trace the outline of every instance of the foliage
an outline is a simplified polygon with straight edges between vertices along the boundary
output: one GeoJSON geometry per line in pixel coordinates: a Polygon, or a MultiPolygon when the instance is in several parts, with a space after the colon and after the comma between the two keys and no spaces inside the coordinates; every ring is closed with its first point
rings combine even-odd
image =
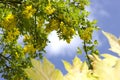
{"type": "MultiPolygon", "coordinates": [[[[46,80],[48,79],[47,78],[45,79],[41,79],[43,74],[43,72],[46,72],[44,76],[46,76],[51,80],[58,80],[55,78],[59,78],[59,80],[120,80],[120,75],[119,77],[120,71],[120,58],[109,54],[101,54],[101,56],[105,58],[101,59],[98,55],[94,54],[95,55],[89,55],[89,57],[92,61],[91,65],[93,66],[93,69],[89,69],[89,67],[86,62],[87,61],[83,62],[77,57],[76,56],[73,60],[73,62],[71,65],[69,62],[65,61],[63,61],[63,63],[65,67],[65,69],[69,72],[66,75],[62,76],[60,75],[62,75],[60,71],[59,72],[58,74],[56,71],[56,74],[54,78],[55,79],[51,79],[52,76],[48,76],[47,76],[48,72],[48,71],[53,72],[52,71],[54,72],[56,70],[54,67],[54,71],[53,70],[53,65],[44,58],[45,59],[41,64],[40,62],[36,60],[32,60],[32,64],[34,65],[33,68],[29,68],[25,70],[29,76],[33,80],[46,80]],[[49,71],[48,69],[48,65],[49,67],[49,71]],[[47,71],[44,71],[45,69],[47,71]],[[38,79],[35,79],[36,78],[38,79]]],[[[114,43],[115,43],[114,45],[119,45],[119,43],[115,41],[119,41],[120,40],[116,38],[114,38],[116,37],[111,34],[104,32],[103,32],[108,39],[110,43],[110,45],[114,43]]],[[[115,49],[115,50],[119,48],[120,48],[120,45],[119,47],[117,46],[117,47],[112,45],[111,48],[115,49]]],[[[115,51],[119,54],[120,53],[119,51],[115,51]]],[[[52,75],[52,73],[50,74],[52,75]]]]}
{"type": "Polygon", "coordinates": [[[85,7],[89,5],[90,2],[87,0],[0,0],[0,46],[1,50],[0,55],[0,73],[2,73],[2,77],[8,80],[26,80],[28,79],[23,70],[25,68],[30,67],[32,66],[30,58],[35,58],[40,59],[43,57],[43,53],[45,53],[44,49],[49,41],[47,37],[52,31],[56,30],[59,38],[64,40],[69,43],[71,43],[70,42],[74,35],[79,35],[79,36],[83,41],[83,49],[84,49],[87,56],[88,60],[87,64],[90,65],[89,59],[88,56],[88,52],[92,54],[96,54],[100,53],[96,50],[94,42],[92,42],[92,34],[94,30],[98,29],[96,25],[96,21],[89,21],[88,18],[89,12],[85,10],[85,7]],[[23,44],[20,44],[17,40],[22,38],[23,36],[23,44]]]}

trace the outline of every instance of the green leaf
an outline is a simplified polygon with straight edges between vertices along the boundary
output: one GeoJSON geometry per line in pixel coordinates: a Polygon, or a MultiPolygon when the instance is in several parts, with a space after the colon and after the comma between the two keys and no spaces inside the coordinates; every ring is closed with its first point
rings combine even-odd
{"type": "Polygon", "coordinates": [[[98,45],[98,41],[96,39],[94,42],[95,45],[98,45]]]}
{"type": "Polygon", "coordinates": [[[82,54],[82,51],[78,46],[77,50],[77,54],[82,54]]]}

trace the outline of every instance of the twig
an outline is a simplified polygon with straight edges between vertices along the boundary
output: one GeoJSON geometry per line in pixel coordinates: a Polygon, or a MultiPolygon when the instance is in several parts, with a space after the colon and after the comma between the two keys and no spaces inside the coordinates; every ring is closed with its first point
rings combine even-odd
{"type": "Polygon", "coordinates": [[[91,65],[91,61],[88,55],[87,47],[86,46],[86,42],[84,40],[84,47],[83,45],[84,49],[87,59],[89,68],[92,69],[93,69],[93,66],[91,65]]]}
{"type": "Polygon", "coordinates": [[[8,60],[10,59],[6,57],[0,53],[0,57],[4,58],[6,60],[14,65],[15,65],[12,61],[8,60]]]}
{"type": "Polygon", "coordinates": [[[0,57],[2,57],[3,58],[9,62],[11,62],[8,58],[1,54],[0,53],[0,57]]]}

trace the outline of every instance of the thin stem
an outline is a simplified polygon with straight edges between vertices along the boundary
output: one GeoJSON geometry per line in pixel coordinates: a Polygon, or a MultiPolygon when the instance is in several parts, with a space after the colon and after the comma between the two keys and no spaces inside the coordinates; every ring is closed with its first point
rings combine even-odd
{"type": "Polygon", "coordinates": [[[4,58],[6,60],[14,65],[16,65],[14,63],[9,60],[10,59],[4,56],[5,55],[0,54],[0,57],[4,58]]]}
{"type": "MultiPolygon", "coordinates": [[[[35,17],[35,22],[34,20],[35,24],[34,22],[35,26],[35,34],[37,34],[37,15],[36,17],[37,10],[35,13],[34,19],[35,17]]],[[[35,37],[34,41],[37,42],[37,35],[35,35],[35,36],[34,39],[35,37]]],[[[36,45],[33,46],[36,47],[36,45]]]]}
{"type": "Polygon", "coordinates": [[[93,69],[92,64],[91,66],[91,61],[88,55],[87,47],[86,46],[86,42],[84,40],[84,47],[83,45],[84,49],[87,59],[89,68],[92,69],[93,69]]]}
{"type": "Polygon", "coordinates": [[[2,57],[3,58],[9,62],[11,62],[8,58],[1,54],[0,53],[0,57],[2,57]]]}

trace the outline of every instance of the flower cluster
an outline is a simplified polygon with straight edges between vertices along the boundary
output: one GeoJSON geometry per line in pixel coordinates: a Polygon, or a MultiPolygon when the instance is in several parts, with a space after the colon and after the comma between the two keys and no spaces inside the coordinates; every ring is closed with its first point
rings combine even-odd
{"type": "Polygon", "coordinates": [[[69,27],[68,26],[63,23],[65,22],[61,22],[60,24],[60,28],[61,34],[60,32],[60,37],[64,37],[64,38],[68,44],[69,43],[70,43],[71,40],[74,34],[76,34],[75,30],[73,29],[75,28],[69,27]]]}
{"type": "Polygon", "coordinates": [[[20,33],[18,28],[13,28],[12,30],[8,31],[5,32],[5,42],[10,42],[15,41],[18,37],[20,33]]]}
{"type": "Polygon", "coordinates": [[[12,28],[16,27],[16,23],[15,16],[11,13],[7,15],[2,22],[2,24],[3,28],[7,30],[11,30],[12,28]]]}
{"type": "Polygon", "coordinates": [[[5,33],[4,38],[5,42],[10,42],[15,41],[18,37],[20,33],[19,29],[16,27],[17,22],[16,21],[15,15],[14,15],[11,13],[9,13],[9,15],[8,13],[2,22],[1,26],[2,24],[3,28],[4,32],[5,30],[4,35],[5,33]]]}
{"type": "Polygon", "coordinates": [[[25,45],[23,50],[25,54],[26,53],[35,53],[36,49],[35,49],[33,44],[27,44],[29,45],[25,45]]]}
{"type": "Polygon", "coordinates": [[[33,16],[33,15],[36,11],[37,10],[33,8],[32,5],[27,5],[29,6],[26,6],[23,12],[23,14],[26,18],[30,19],[29,18],[33,16]]]}
{"type": "Polygon", "coordinates": [[[92,31],[94,30],[90,27],[86,28],[85,30],[81,30],[80,34],[79,34],[81,39],[85,41],[87,41],[91,40],[92,36],[92,31]]]}
{"type": "Polygon", "coordinates": [[[48,32],[49,33],[54,30],[58,31],[58,33],[59,37],[64,39],[65,41],[66,39],[66,42],[70,43],[71,40],[73,36],[76,32],[75,31],[72,27],[69,27],[66,25],[65,24],[62,20],[60,23],[60,21],[55,19],[51,19],[49,23],[49,25],[48,23],[45,29],[47,33],[48,32]]]}
{"type": "Polygon", "coordinates": [[[47,23],[46,30],[45,28],[46,32],[50,33],[51,31],[56,30],[57,31],[59,27],[60,23],[59,21],[55,19],[51,19],[49,23],[48,25],[47,23]]]}
{"type": "Polygon", "coordinates": [[[24,49],[24,53],[34,53],[39,50],[41,50],[45,45],[46,47],[46,40],[40,40],[42,41],[38,40],[35,41],[39,41],[37,42],[38,44],[37,45],[33,44],[35,40],[34,40],[35,37],[29,34],[27,34],[25,35],[24,36],[23,42],[24,40],[25,43],[23,51],[24,49]]]}
{"type": "Polygon", "coordinates": [[[55,12],[55,8],[52,7],[51,4],[48,4],[45,8],[45,13],[47,13],[49,15],[54,13],[55,12]]]}

